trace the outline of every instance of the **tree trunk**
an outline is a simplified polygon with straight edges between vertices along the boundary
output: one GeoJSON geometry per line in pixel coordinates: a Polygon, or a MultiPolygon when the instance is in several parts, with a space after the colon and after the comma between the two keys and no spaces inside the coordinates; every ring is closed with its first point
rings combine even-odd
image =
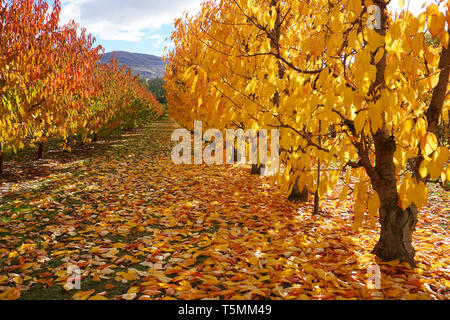
{"type": "Polygon", "coordinates": [[[4,174],[3,173],[3,152],[0,151],[0,175],[4,174]]]}
{"type": "Polygon", "coordinates": [[[43,159],[44,149],[44,144],[42,141],[40,144],[39,142],[38,150],[38,154],[37,158],[38,160],[43,159]]]}
{"type": "Polygon", "coordinates": [[[288,198],[289,202],[290,201],[307,202],[308,200],[309,192],[307,188],[306,187],[302,190],[304,191],[300,191],[299,186],[299,180],[300,178],[298,177],[295,183],[292,191],[288,198]]]}
{"type": "Polygon", "coordinates": [[[315,192],[314,203],[314,208],[313,215],[318,215],[320,210],[320,203],[319,192],[317,191],[315,192]]]}
{"type": "MultiPolygon", "coordinates": [[[[320,210],[320,203],[319,190],[321,174],[321,165],[320,158],[317,163],[318,163],[317,182],[317,188],[315,193],[314,204],[314,208],[313,215],[318,215],[320,210]]],[[[321,132],[322,124],[320,119],[319,122],[319,134],[318,143],[320,147],[322,145],[321,132]]]]}
{"type": "MultiPolygon", "coordinates": [[[[362,143],[356,143],[362,164],[371,180],[371,184],[380,197],[380,219],[381,229],[380,238],[377,244],[373,250],[373,253],[385,262],[397,260],[409,263],[411,267],[415,267],[414,257],[415,251],[412,245],[412,235],[417,222],[417,208],[413,207],[403,210],[398,205],[397,179],[396,168],[394,162],[394,154],[397,148],[395,136],[391,134],[384,123],[383,127],[372,135],[375,147],[375,168],[369,157],[367,147],[362,143]]],[[[380,90],[386,87],[385,80],[385,73],[387,65],[387,56],[385,49],[381,60],[375,64],[377,70],[376,77],[369,90],[369,95],[373,96],[373,103],[378,100],[380,90]]],[[[374,4],[381,9],[380,26],[375,30],[380,36],[385,37],[387,32],[387,8],[388,1],[384,0],[374,0],[374,4]]]]}
{"type": "Polygon", "coordinates": [[[395,204],[391,203],[383,206],[380,210],[381,235],[378,243],[375,247],[372,253],[386,262],[396,260],[400,260],[400,262],[406,262],[410,264],[412,268],[416,267],[414,259],[415,255],[415,251],[412,245],[412,237],[417,221],[417,208],[413,206],[404,211],[395,204]]]}
{"type": "Polygon", "coordinates": [[[262,165],[257,165],[253,164],[252,167],[251,171],[251,175],[260,175],[261,173],[261,171],[264,167],[265,169],[265,166],[261,164],[262,165]]]}
{"type": "Polygon", "coordinates": [[[98,134],[96,133],[93,138],[94,143],[95,142],[98,142],[98,134]]]}
{"type": "Polygon", "coordinates": [[[413,269],[416,265],[414,261],[415,251],[412,245],[412,235],[415,230],[417,222],[417,209],[414,205],[403,211],[398,205],[398,198],[396,168],[393,161],[394,154],[397,147],[394,138],[385,129],[379,131],[374,137],[376,156],[376,165],[375,170],[377,173],[376,179],[372,175],[372,184],[380,197],[380,218],[381,230],[379,242],[374,248],[373,253],[385,262],[397,260],[409,263],[413,269]]]}
{"type": "Polygon", "coordinates": [[[314,208],[313,215],[318,215],[320,210],[320,205],[319,188],[320,182],[321,168],[321,164],[319,159],[318,163],[318,167],[317,184],[317,188],[315,193],[314,202],[314,208]]]}
{"type": "MultiPolygon", "coordinates": [[[[252,167],[251,171],[251,175],[261,175],[261,171],[265,166],[262,164],[253,164],[252,167]]],[[[251,152],[257,152],[258,150],[257,145],[255,146],[253,143],[252,147],[256,147],[255,149],[252,148],[251,152]]],[[[259,143],[260,134],[261,133],[257,132],[256,138],[259,143]]]]}

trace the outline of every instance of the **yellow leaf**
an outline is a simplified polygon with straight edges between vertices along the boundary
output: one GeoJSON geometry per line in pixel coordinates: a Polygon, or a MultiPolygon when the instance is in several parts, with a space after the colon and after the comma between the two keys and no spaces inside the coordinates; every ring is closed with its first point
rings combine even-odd
{"type": "Polygon", "coordinates": [[[250,291],[251,293],[255,295],[259,295],[263,297],[265,297],[268,295],[265,292],[260,289],[254,289],[250,291]]]}
{"type": "Polygon", "coordinates": [[[383,125],[383,119],[380,112],[376,109],[371,109],[369,112],[369,116],[371,123],[371,129],[373,133],[376,133],[383,125]]]}
{"type": "Polygon", "coordinates": [[[364,203],[361,203],[361,201],[356,201],[355,203],[354,212],[355,218],[354,216],[354,221],[353,226],[354,230],[356,230],[360,228],[362,224],[363,220],[364,213],[365,211],[365,207],[364,203]]]}
{"type": "Polygon", "coordinates": [[[139,291],[139,287],[131,287],[128,291],[127,293],[129,294],[130,293],[138,293],[139,291]]]}
{"type": "Polygon", "coordinates": [[[428,29],[433,37],[434,38],[441,33],[442,29],[444,31],[446,18],[442,12],[438,12],[435,14],[433,14],[429,16],[428,23],[428,29]]]}
{"type": "Polygon", "coordinates": [[[11,260],[12,259],[15,258],[19,256],[19,253],[18,252],[14,250],[15,251],[10,252],[8,256],[11,260]]]}
{"type": "Polygon", "coordinates": [[[137,280],[140,278],[136,271],[132,270],[129,270],[127,273],[123,272],[117,272],[116,274],[124,279],[128,281],[132,281],[137,280]]]}
{"type": "Polygon", "coordinates": [[[16,288],[12,288],[0,294],[0,300],[16,300],[20,298],[21,293],[20,289],[16,288]]]}
{"type": "Polygon", "coordinates": [[[402,292],[401,290],[393,288],[394,289],[390,289],[387,291],[387,295],[388,295],[392,298],[396,298],[400,296],[402,292]]]}
{"type": "Polygon", "coordinates": [[[440,34],[440,40],[443,47],[448,48],[449,43],[450,39],[450,36],[448,32],[446,32],[445,27],[442,32],[440,34]]]}
{"type": "Polygon", "coordinates": [[[359,134],[362,130],[364,127],[366,119],[366,112],[364,111],[360,112],[359,112],[354,121],[355,125],[356,132],[359,134]]]}
{"type": "Polygon", "coordinates": [[[443,168],[448,161],[450,157],[450,150],[446,147],[439,147],[436,152],[433,158],[433,159],[439,167],[443,168]]]}
{"type": "Polygon", "coordinates": [[[422,82],[426,84],[428,89],[431,90],[433,89],[438,85],[440,77],[440,72],[435,72],[437,73],[433,74],[426,78],[420,81],[422,84],[422,82]]]}
{"type": "Polygon", "coordinates": [[[74,300],[87,300],[95,291],[93,288],[92,290],[86,291],[81,291],[74,294],[72,298],[74,300]]]}
{"type": "Polygon", "coordinates": [[[36,263],[26,263],[21,269],[22,271],[32,268],[36,263]]]}
{"type": "Polygon", "coordinates": [[[423,206],[425,206],[428,200],[428,190],[426,186],[423,182],[419,182],[417,186],[412,194],[412,199],[411,199],[416,205],[420,210],[423,206]]]}
{"type": "Polygon", "coordinates": [[[416,294],[407,294],[406,299],[409,300],[420,300],[419,296],[416,294]]]}
{"type": "Polygon", "coordinates": [[[423,51],[424,36],[421,32],[420,34],[417,34],[410,42],[411,49],[413,50],[414,55],[418,56],[422,56],[423,54],[422,49],[423,51]]]}
{"type": "Polygon", "coordinates": [[[398,201],[398,205],[402,210],[406,210],[411,204],[412,203],[410,197],[409,199],[410,192],[411,194],[412,180],[409,178],[405,178],[405,179],[398,189],[399,198],[398,201]]]}
{"type": "Polygon", "coordinates": [[[254,257],[250,258],[250,263],[253,265],[257,266],[259,263],[259,259],[257,257],[254,257]]]}
{"type": "Polygon", "coordinates": [[[322,34],[318,34],[310,38],[310,52],[312,56],[317,57],[322,53],[324,45],[324,41],[322,34]]]}
{"type": "Polygon", "coordinates": [[[195,264],[196,263],[196,259],[192,258],[188,259],[186,259],[181,265],[186,268],[187,268],[195,264]]]}
{"type": "Polygon", "coordinates": [[[129,293],[122,295],[122,298],[126,300],[134,300],[137,296],[137,294],[135,293],[129,293]]]}
{"type": "Polygon", "coordinates": [[[419,172],[422,178],[426,178],[428,176],[429,170],[428,172],[428,167],[430,164],[430,162],[425,160],[421,163],[419,170],[419,172]]]}
{"type": "Polygon", "coordinates": [[[396,267],[400,265],[400,261],[398,260],[399,259],[395,260],[385,263],[391,266],[392,267],[396,267]]]}
{"type": "Polygon", "coordinates": [[[339,197],[339,201],[342,202],[346,200],[348,196],[349,191],[348,186],[344,186],[341,192],[339,197]]]}
{"type": "Polygon", "coordinates": [[[438,163],[433,162],[430,169],[430,178],[434,180],[440,177],[441,177],[442,167],[437,164],[438,163]]]}
{"type": "Polygon", "coordinates": [[[396,167],[401,169],[402,168],[406,165],[406,152],[403,148],[399,147],[398,147],[394,154],[394,163],[396,167]]]}
{"type": "Polygon", "coordinates": [[[434,152],[435,152],[438,146],[438,142],[437,138],[434,133],[429,132],[427,135],[426,142],[424,146],[422,143],[422,149],[424,157],[426,158],[434,152]]]}
{"type": "Polygon", "coordinates": [[[376,64],[378,64],[380,62],[384,55],[385,51],[383,48],[380,48],[377,52],[377,53],[374,58],[375,65],[376,64]]]}
{"type": "Polygon", "coordinates": [[[126,246],[126,244],[124,243],[115,243],[111,246],[114,248],[122,248],[126,246]]]}
{"type": "Polygon", "coordinates": [[[444,280],[444,285],[448,288],[450,289],[450,281],[445,279],[444,280]]]}
{"type": "Polygon", "coordinates": [[[438,13],[439,11],[439,6],[436,4],[432,4],[428,6],[426,11],[428,15],[433,15],[438,13]]]}
{"type": "Polygon", "coordinates": [[[363,9],[360,0],[350,0],[348,7],[348,9],[354,12],[355,16],[361,15],[360,14],[363,9]]]}
{"type": "Polygon", "coordinates": [[[211,285],[217,285],[221,283],[216,277],[210,275],[206,275],[202,278],[204,278],[204,284],[211,285]]]}
{"type": "Polygon", "coordinates": [[[420,140],[421,138],[426,136],[428,128],[428,126],[426,120],[422,118],[421,118],[419,119],[418,119],[415,127],[415,131],[417,135],[417,136],[420,140]]]}
{"type": "Polygon", "coordinates": [[[316,269],[316,274],[317,272],[318,277],[325,281],[328,281],[328,278],[325,271],[322,269],[316,269]]]}
{"type": "Polygon", "coordinates": [[[94,295],[96,296],[93,296],[87,300],[96,301],[105,300],[109,300],[109,299],[103,296],[99,295],[94,295]]]}

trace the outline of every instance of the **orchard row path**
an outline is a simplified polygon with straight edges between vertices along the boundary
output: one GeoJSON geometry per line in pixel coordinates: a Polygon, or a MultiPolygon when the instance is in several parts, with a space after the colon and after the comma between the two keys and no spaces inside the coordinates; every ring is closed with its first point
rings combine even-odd
{"type": "Polygon", "coordinates": [[[418,269],[412,270],[398,263],[382,264],[369,253],[377,241],[379,226],[371,229],[368,221],[358,233],[352,229],[352,199],[339,203],[338,191],[323,201],[321,216],[311,217],[312,203],[290,203],[268,179],[251,175],[247,166],[174,165],[171,161],[171,132],[178,127],[170,118],[166,118],[117,138],[85,146],[71,155],[47,152],[48,159],[26,167],[17,162],[6,163],[6,178],[0,181],[0,299],[305,299],[450,299],[450,250],[448,208],[448,192],[436,190],[432,193],[429,206],[422,212],[414,241],[417,251],[418,269]],[[381,288],[372,290],[366,282],[379,264],[381,274],[381,288]],[[77,267],[81,274],[81,289],[73,288],[72,273],[77,267]]]}

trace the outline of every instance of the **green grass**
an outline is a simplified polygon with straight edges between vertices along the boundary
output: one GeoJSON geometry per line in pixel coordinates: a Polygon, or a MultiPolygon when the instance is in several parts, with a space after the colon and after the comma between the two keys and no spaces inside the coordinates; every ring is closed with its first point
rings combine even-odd
{"type": "Polygon", "coordinates": [[[54,284],[52,287],[48,287],[38,284],[33,285],[30,290],[23,292],[19,300],[67,300],[72,299],[73,295],[80,291],[88,291],[94,289],[95,291],[94,295],[104,292],[108,293],[104,296],[112,300],[115,296],[125,294],[132,285],[132,282],[126,283],[117,282],[112,279],[107,281],[96,282],[84,279],[81,282],[81,290],[76,290],[66,291],[63,287],[58,284],[54,284]],[[105,287],[107,284],[111,284],[115,286],[114,288],[106,290],[105,287]]]}

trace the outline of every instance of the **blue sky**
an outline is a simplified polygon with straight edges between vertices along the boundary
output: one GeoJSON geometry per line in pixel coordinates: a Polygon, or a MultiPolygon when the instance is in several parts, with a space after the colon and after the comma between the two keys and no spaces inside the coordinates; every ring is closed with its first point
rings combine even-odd
{"type": "MultiPolygon", "coordinates": [[[[165,47],[171,47],[170,36],[173,30],[173,23],[174,19],[182,16],[185,11],[193,14],[199,11],[202,0],[62,0],[62,23],[66,23],[73,19],[95,36],[98,44],[102,45],[106,51],[127,51],[162,56],[164,51],[165,47]]],[[[421,6],[425,3],[430,3],[434,0],[404,0],[404,7],[409,6],[410,10],[416,13],[420,11],[421,6]]],[[[399,0],[392,0],[391,10],[399,11],[399,0]]]]}
{"type": "Polygon", "coordinates": [[[165,48],[171,46],[170,37],[173,30],[173,20],[182,16],[185,11],[193,14],[199,11],[201,0],[62,0],[61,23],[67,23],[72,19],[87,29],[87,32],[92,34],[97,38],[97,43],[103,46],[107,52],[112,51],[127,51],[162,56],[165,48]]]}

